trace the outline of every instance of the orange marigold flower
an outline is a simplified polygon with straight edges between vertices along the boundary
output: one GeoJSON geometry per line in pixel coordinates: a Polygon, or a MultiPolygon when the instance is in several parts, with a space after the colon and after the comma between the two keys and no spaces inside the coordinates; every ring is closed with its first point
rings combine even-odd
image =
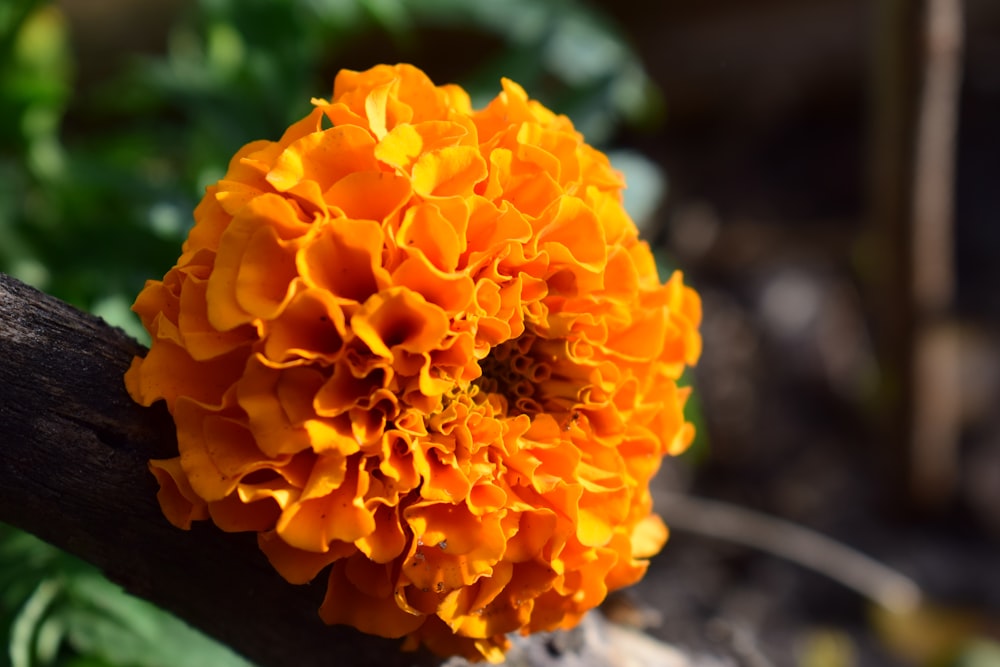
{"type": "Polygon", "coordinates": [[[149,281],[133,306],[154,340],[146,358],[135,360],[125,378],[129,393],[144,406],[163,399],[177,424],[178,457],[150,462],[166,518],[181,528],[208,517],[224,531],[257,531],[260,547],[285,579],[303,584],[330,567],[321,618],[446,654],[499,660],[508,644],[505,634],[571,627],[612,590],[636,582],[666,539],[666,528],[651,511],[649,483],[664,455],[682,452],[694,434],[681,411],[689,390],[677,386],[678,377],[700,354],[700,301],[677,273],[661,285],[651,253],[622,207],[622,179],[603,154],[587,145],[568,119],[550,112],[508,79],[490,105],[475,111],[462,88],[435,85],[417,68],[401,64],[338,74],[331,101],[313,99],[314,109],[277,140],[249,143],[234,157],[224,178],[208,188],[178,262],[161,281],[149,281]]]}

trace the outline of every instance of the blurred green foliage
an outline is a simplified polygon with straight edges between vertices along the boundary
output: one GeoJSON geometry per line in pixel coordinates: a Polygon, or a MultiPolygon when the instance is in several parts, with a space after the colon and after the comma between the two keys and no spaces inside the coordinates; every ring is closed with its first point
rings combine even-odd
{"type": "Polygon", "coordinates": [[[246,661],[153,605],[128,595],[90,566],[31,536],[0,525],[0,612],[5,622],[0,629],[0,635],[7,649],[0,663],[18,667],[38,665],[68,667],[98,667],[120,665],[151,667],[248,667],[246,661]]]}
{"type": "MultiPolygon", "coordinates": [[[[642,123],[660,114],[660,102],[634,53],[607,19],[576,0],[201,0],[187,3],[168,28],[165,50],[150,56],[121,52],[109,79],[80,80],[88,53],[74,53],[73,26],[57,4],[42,0],[5,0],[0,3],[0,270],[103,317],[141,339],[146,336],[128,308],[145,280],[161,276],[175,260],[204,187],[223,175],[228,159],[243,143],[260,138],[277,138],[288,124],[308,112],[310,98],[330,95],[332,76],[341,67],[365,68],[378,62],[406,60],[423,67],[438,81],[435,63],[459,80],[480,104],[497,93],[501,75],[514,79],[552,108],[570,115],[592,143],[606,142],[623,122],[642,123]],[[452,35],[461,45],[475,45],[475,53],[441,51],[440,34],[452,35]]],[[[0,665],[227,667],[246,663],[165,613],[122,592],[92,568],[23,533],[0,525],[0,642],[0,665]]],[[[663,176],[640,157],[630,154],[619,165],[641,185],[629,192],[629,206],[648,213],[662,194],[663,176]]]]}
{"type": "Polygon", "coordinates": [[[958,658],[955,663],[955,667],[1000,667],[1000,642],[983,639],[975,639],[964,646],[958,658]]]}

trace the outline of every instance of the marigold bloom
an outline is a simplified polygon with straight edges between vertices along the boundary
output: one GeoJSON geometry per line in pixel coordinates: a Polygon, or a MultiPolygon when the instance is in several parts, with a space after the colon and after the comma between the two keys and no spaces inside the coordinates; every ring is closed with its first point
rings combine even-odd
{"type": "Polygon", "coordinates": [[[688,392],[676,380],[700,354],[700,301],[677,273],[661,285],[651,253],[621,205],[622,180],[604,155],[586,144],[568,119],[544,108],[510,80],[486,109],[473,110],[466,92],[455,86],[435,86],[419,69],[401,64],[338,74],[331,101],[313,100],[314,110],[276,141],[256,141],[239,150],[223,179],[208,188],[178,262],[161,281],[149,281],[133,306],[154,339],[147,357],[135,360],[125,378],[129,393],[144,406],[163,399],[177,424],[178,457],[150,462],[164,513],[179,528],[208,517],[224,531],[257,531],[260,547],[287,581],[304,584],[330,565],[321,618],[444,653],[498,661],[507,645],[506,633],[570,628],[612,590],[637,582],[666,538],[666,528],[651,511],[649,483],[664,455],[682,452],[694,434],[681,413],[688,392]]]}

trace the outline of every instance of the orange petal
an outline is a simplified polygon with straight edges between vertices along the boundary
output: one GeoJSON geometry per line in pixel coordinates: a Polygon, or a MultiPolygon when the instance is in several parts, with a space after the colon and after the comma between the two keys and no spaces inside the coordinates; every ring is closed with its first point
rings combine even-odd
{"type": "Polygon", "coordinates": [[[291,299],[282,313],[267,325],[263,353],[269,360],[279,363],[295,359],[335,361],[343,346],[346,330],[343,310],[335,298],[326,291],[313,288],[306,288],[291,299]]]}
{"type": "Polygon", "coordinates": [[[375,512],[375,530],[369,535],[359,538],[355,543],[359,550],[371,561],[382,564],[389,563],[401,555],[406,545],[407,538],[400,523],[398,506],[394,506],[379,504],[375,512]]]}
{"type": "Polygon", "coordinates": [[[432,202],[426,202],[408,209],[396,237],[397,243],[408,251],[419,250],[435,267],[444,272],[450,272],[456,269],[460,255],[465,249],[464,240],[460,237],[467,221],[468,211],[463,207],[457,210],[453,207],[443,208],[432,202]]]}
{"type": "MultiPolygon", "coordinates": [[[[487,638],[473,638],[456,635],[450,627],[436,616],[430,616],[412,637],[423,644],[433,653],[443,656],[458,656],[472,663],[480,662],[484,660],[496,664],[503,662],[505,652],[510,646],[510,641],[503,633],[487,638]]],[[[404,650],[410,645],[404,644],[404,650]]]]}
{"type": "Polygon", "coordinates": [[[381,140],[375,152],[376,156],[380,161],[408,174],[413,163],[421,154],[452,146],[463,145],[475,146],[474,126],[462,122],[457,118],[453,120],[431,120],[412,124],[398,125],[381,140]]]}
{"type": "Polygon", "coordinates": [[[266,177],[267,181],[279,191],[286,191],[303,181],[314,181],[322,193],[341,179],[356,172],[378,170],[374,154],[375,142],[370,133],[359,127],[346,125],[308,134],[290,144],[280,155],[266,177]]]}
{"type": "Polygon", "coordinates": [[[403,493],[408,492],[416,487],[419,483],[419,476],[414,467],[410,442],[411,435],[396,428],[383,434],[381,459],[378,470],[386,477],[386,483],[392,481],[397,489],[403,493]]]}
{"type": "Polygon", "coordinates": [[[320,610],[320,616],[324,622],[330,625],[341,624],[349,625],[363,632],[389,638],[397,638],[413,632],[423,624],[426,617],[409,613],[400,609],[392,595],[382,598],[365,594],[355,586],[347,576],[345,562],[341,560],[334,563],[329,576],[327,592],[320,610]]]}
{"type": "Polygon", "coordinates": [[[257,470],[279,467],[287,463],[288,459],[267,459],[262,456],[251,434],[244,425],[234,419],[212,411],[188,398],[178,400],[174,416],[177,424],[180,461],[192,487],[198,495],[208,501],[220,500],[234,491],[242,476],[257,470]]]}
{"type": "Polygon", "coordinates": [[[248,416],[248,425],[259,448],[264,455],[272,457],[296,453],[311,447],[312,439],[304,424],[316,416],[309,408],[312,397],[323,382],[323,376],[315,369],[298,367],[280,370],[268,367],[256,356],[248,361],[243,376],[237,385],[236,394],[239,405],[248,416]]]}
{"type": "Polygon", "coordinates": [[[295,252],[285,240],[304,234],[310,226],[300,220],[296,211],[285,199],[276,195],[264,195],[253,200],[236,216],[223,235],[213,271],[209,279],[207,291],[209,321],[218,331],[226,331],[253,321],[254,317],[247,307],[261,308],[266,316],[288,296],[289,282],[294,274],[294,262],[289,257],[289,251],[295,252]],[[260,298],[254,293],[256,289],[264,290],[260,298]],[[271,261],[278,262],[273,268],[266,264],[271,261]]]}
{"type": "Polygon", "coordinates": [[[618,490],[601,493],[585,493],[580,497],[577,519],[577,538],[583,545],[596,547],[605,546],[611,538],[615,527],[621,523],[627,517],[629,496],[628,489],[624,487],[618,490]]]}
{"type": "Polygon", "coordinates": [[[278,505],[271,499],[266,499],[250,503],[245,503],[234,493],[221,500],[208,502],[208,511],[214,523],[223,531],[232,532],[260,531],[267,530],[273,527],[280,512],[278,505]]]}
{"type": "Polygon", "coordinates": [[[467,196],[473,194],[474,187],[486,178],[488,173],[485,161],[477,148],[469,147],[451,147],[422,155],[413,166],[412,175],[413,191],[424,197],[444,197],[456,195],[467,196]]]}
{"type": "Polygon", "coordinates": [[[298,270],[308,285],[329,291],[337,297],[360,302],[392,282],[388,273],[381,265],[383,238],[381,226],[375,221],[337,219],[324,226],[308,245],[299,252],[297,259],[298,270]]]}
{"type": "Polygon", "coordinates": [[[140,318],[145,328],[155,337],[157,333],[155,322],[159,319],[164,319],[174,324],[178,321],[180,309],[179,296],[182,281],[186,278],[176,270],[172,270],[165,276],[164,281],[147,281],[134,302],[132,309],[140,318]],[[168,288],[167,281],[172,283],[168,288]]]}
{"type": "Polygon", "coordinates": [[[482,577],[473,585],[464,587],[447,596],[438,608],[437,615],[452,627],[454,631],[470,637],[492,636],[498,633],[487,626],[491,618],[484,615],[485,607],[498,597],[510,581],[514,572],[514,565],[506,559],[496,565],[490,577],[482,577]]]}
{"type": "Polygon", "coordinates": [[[420,493],[421,497],[429,501],[455,502],[464,498],[471,488],[471,484],[467,476],[453,461],[443,460],[442,451],[445,447],[437,443],[425,441],[417,443],[413,451],[414,455],[413,462],[414,468],[424,481],[420,493]]]}
{"type": "Polygon", "coordinates": [[[502,184],[503,191],[498,200],[509,202],[513,205],[523,214],[532,218],[538,217],[551,205],[563,196],[563,191],[552,175],[542,171],[529,171],[522,165],[515,165],[508,181],[502,184]]]}
{"type": "Polygon", "coordinates": [[[262,163],[268,163],[280,150],[280,146],[271,141],[259,140],[247,144],[238,151],[229,162],[225,176],[215,186],[208,189],[201,205],[195,211],[196,224],[188,240],[193,247],[217,248],[224,218],[215,211],[216,207],[220,208],[229,218],[256,196],[273,191],[264,179],[266,168],[262,163]]]}
{"type": "Polygon", "coordinates": [[[549,253],[552,264],[568,264],[575,265],[589,272],[597,272],[604,269],[607,259],[607,247],[602,227],[593,211],[578,199],[564,196],[553,208],[549,209],[539,224],[543,224],[538,233],[538,248],[549,253]]]}
{"type": "Polygon", "coordinates": [[[404,124],[396,127],[380,140],[374,152],[375,157],[380,161],[405,173],[409,172],[411,164],[423,151],[423,138],[414,125],[404,124]]]}
{"type": "Polygon", "coordinates": [[[254,503],[267,499],[271,500],[282,510],[301,496],[301,489],[308,478],[312,461],[307,459],[303,456],[295,456],[288,464],[278,468],[258,471],[242,477],[237,487],[237,494],[240,500],[246,504],[254,503]]]}
{"type": "Polygon", "coordinates": [[[224,393],[238,378],[245,363],[246,352],[240,349],[228,354],[203,362],[195,362],[182,347],[167,341],[159,341],[151,347],[145,359],[134,359],[125,377],[126,387],[135,402],[148,406],[157,400],[164,399],[172,412],[178,398],[184,396],[203,404],[220,405],[224,393]]]}
{"type": "Polygon", "coordinates": [[[603,602],[608,593],[607,576],[618,560],[619,555],[614,549],[604,548],[588,550],[580,553],[580,557],[567,562],[567,570],[561,585],[557,582],[554,589],[564,594],[571,595],[572,604],[570,610],[580,613],[593,608],[603,602]]]}
{"type": "Polygon", "coordinates": [[[393,569],[391,565],[376,563],[372,561],[363,554],[359,552],[344,561],[344,574],[353,585],[364,594],[379,599],[392,599],[395,585],[393,577],[393,569]]]}
{"type": "Polygon", "coordinates": [[[334,185],[324,192],[324,199],[329,205],[342,211],[346,217],[357,220],[369,220],[382,221],[401,208],[411,196],[410,182],[407,178],[392,173],[381,171],[354,172],[337,181],[334,185]]]}
{"type": "Polygon", "coordinates": [[[149,461],[149,469],[156,478],[159,485],[157,496],[161,509],[168,520],[174,525],[185,530],[190,529],[192,521],[209,518],[206,504],[192,489],[180,465],[179,456],[171,459],[153,460],[149,461]]]}
{"type": "Polygon", "coordinates": [[[372,408],[371,398],[376,390],[385,388],[392,379],[391,373],[386,370],[386,361],[371,354],[363,343],[357,342],[355,346],[365,348],[365,354],[350,347],[335,365],[332,374],[317,391],[313,400],[313,406],[317,414],[326,417],[337,417],[362,404],[364,409],[372,408]]]}
{"type": "MultiPolygon", "coordinates": [[[[357,484],[356,472],[348,481],[348,462],[347,457],[343,455],[330,454],[319,457],[314,463],[310,477],[302,492],[301,500],[325,497],[345,484],[357,484]]],[[[353,470],[356,470],[357,462],[353,462],[353,470]]]]}
{"type": "Polygon", "coordinates": [[[620,172],[613,169],[607,156],[603,153],[582,142],[578,148],[581,165],[581,180],[597,188],[611,191],[620,197],[620,192],[624,185],[624,179],[620,172]]]}
{"type": "Polygon", "coordinates": [[[496,556],[493,561],[498,560],[503,551],[506,540],[500,525],[500,515],[497,513],[481,516],[474,515],[464,503],[452,504],[428,501],[421,501],[406,508],[404,515],[416,540],[430,548],[435,547],[454,555],[474,554],[487,559],[491,553],[496,556]]]}
{"type": "Polygon", "coordinates": [[[624,330],[610,334],[606,346],[609,352],[627,360],[646,361],[654,358],[660,354],[663,349],[668,329],[667,313],[664,308],[636,312],[632,323],[624,330]]]}
{"type": "Polygon", "coordinates": [[[180,310],[177,321],[180,335],[188,352],[194,360],[199,361],[217,357],[252,342],[256,337],[256,331],[250,326],[238,327],[229,331],[221,332],[212,327],[208,320],[206,299],[207,281],[191,276],[185,281],[180,298],[180,310]]]}
{"type": "Polygon", "coordinates": [[[407,288],[396,287],[385,290],[369,298],[362,308],[351,317],[351,327],[355,333],[376,355],[391,357],[394,348],[417,354],[430,351],[440,346],[449,327],[449,320],[441,308],[426,301],[423,296],[407,288]]]}
{"type": "Polygon", "coordinates": [[[523,243],[532,237],[532,227],[521,212],[514,207],[507,205],[498,206],[483,198],[471,198],[470,209],[465,239],[469,252],[468,264],[474,266],[484,259],[493,259],[496,253],[512,242],[523,243]]]}
{"type": "Polygon", "coordinates": [[[470,305],[475,287],[474,282],[468,274],[443,272],[436,267],[421,253],[417,253],[402,262],[392,275],[393,282],[406,287],[419,294],[430,303],[439,307],[447,314],[452,316],[464,310],[470,305]]]}
{"type": "Polygon", "coordinates": [[[279,315],[294,295],[294,280],[296,276],[295,255],[298,243],[281,241],[275,228],[263,227],[253,233],[246,246],[237,275],[235,290],[236,301],[243,310],[255,318],[272,319],[279,315]]]}
{"type": "Polygon", "coordinates": [[[666,542],[669,534],[668,529],[660,517],[651,513],[636,525],[630,537],[632,556],[636,558],[650,558],[658,553],[666,542]]]}
{"type": "Polygon", "coordinates": [[[581,179],[578,149],[582,143],[576,133],[561,128],[547,127],[538,123],[525,123],[518,129],[517,140],[519,144],[518,157],[524,161],[534,163],[549,173],[554,175],[557,181],[564,184],[575,183],[581,179]]]}
{"type": "Polygon", "coordinates": [[[551,510],[531,510],[520,513],[517,532],[508,542],[507,549],[504,557],[505,561],[514,563],[528,561],[538,556],[554,531],[557,519],[551,510]]]}
{"type": "Polygon", "coordinates": [[[258,533],[258,544],[272,565],[290,584],[304,584],[310,582],[325,567],[331,563],[350,556],[358,551],[352,543],[334,542],[328,545],[328,550],[320,553],[298,549],[289,545],[274,530],[258,533]]]}
{"type": "Polygon", "coordinates": [[[623,531],[618,531],[608,546],[621,554],[614,566],[606,576],[606,585],[609,592],[634,584],[640,580],[649,568],[649,561],[634,555],[630,556],[631,540],[623,531]]]}
{"type": "MultiPolygon", "coordinates": [[[[283,511],[276,527],[278,533],[289,545],[308,551],[325,552],[333,541],[353,542],[372,533],[375,528],[373,513],[365,507],[362,498],[367,487],[367,472],[359,474],[356,463],[347,467],[347,475],[339,486],[325,495],[294,503],[283,511]]],[[[320,476],[309,481],[313,488],[318,490],[329,485],[330,480],[320,476]]]]}

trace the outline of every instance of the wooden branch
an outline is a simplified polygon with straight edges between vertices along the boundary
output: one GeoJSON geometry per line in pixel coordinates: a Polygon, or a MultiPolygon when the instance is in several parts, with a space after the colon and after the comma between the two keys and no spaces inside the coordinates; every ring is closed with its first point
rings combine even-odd
{"type": "Polygon", "coordinates": [[[128,591],[162,606],[262,666],[354,665],[434,665],[442,662],[425,654],[401,653],[398,642],[365,635],[343,626],[327,627],[316,616],[325,588],[322,575],[312,585],[290,586],[268,564],[250,534],[227,534],[202,523],[189,532],[176,529],[165,520],[155,499],[156,483],[146,467],[147,459],[176,454],[173,422],[161,403],[145,409],[130,401],[121,379],[133,356],[146,350],[119,330],[0,273],[0,455],[0,518],[92,563],[128,591]]]}

